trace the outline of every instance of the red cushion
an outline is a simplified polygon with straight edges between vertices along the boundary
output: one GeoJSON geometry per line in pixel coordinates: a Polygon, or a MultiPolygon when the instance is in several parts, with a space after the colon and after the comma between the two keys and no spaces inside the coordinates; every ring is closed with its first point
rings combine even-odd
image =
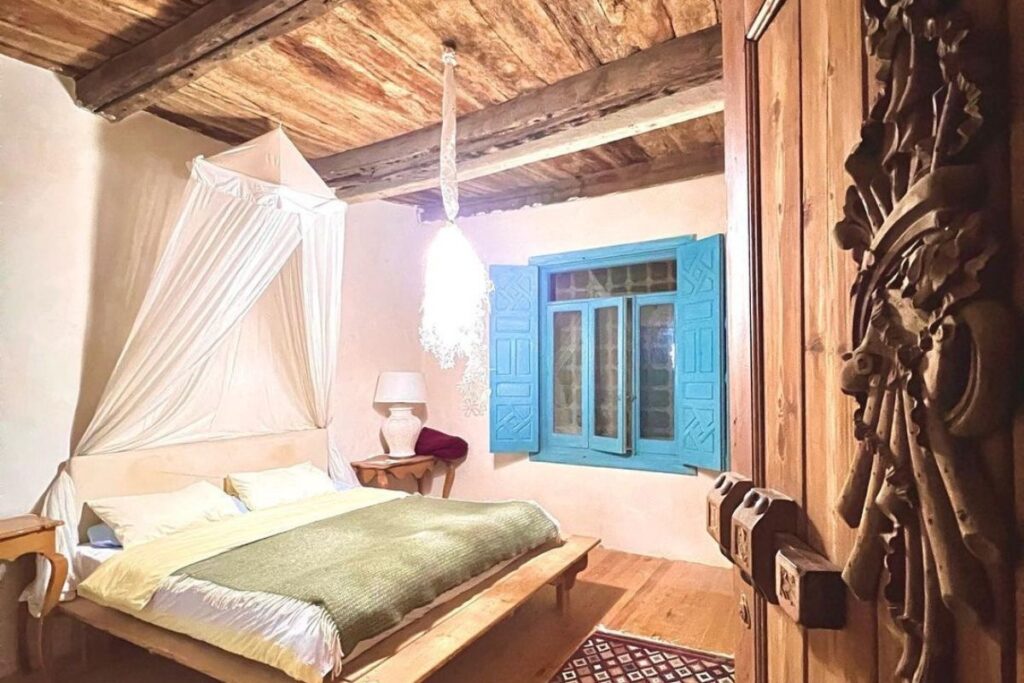
{"type": "Polygon", "coordinates": [[[421,431],[415,445],[415,452],[419,455],[431,455],[446,460],[457,460],[465,457],[468,451],[468,444],[464,439],[435,430],[425,426],[421,431]]]}

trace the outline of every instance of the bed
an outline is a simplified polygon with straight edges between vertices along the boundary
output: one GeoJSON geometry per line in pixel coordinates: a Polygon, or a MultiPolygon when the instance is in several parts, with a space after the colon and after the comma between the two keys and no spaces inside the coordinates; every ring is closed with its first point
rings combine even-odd
{"type": "MultiPolygon", "coordinates": [[[[313,604],[275,593],[226,588],[195,573],[175,573],[163,577],[140,610],[127,608],[103,594],[88,591],[58,608],[66,615],[223,681],[339,680],[358,683],[422,681],[546,586],[555,586],[558,605],[564,610],[577,573],[586,566],[588,552],[599,542],[594,538],[570,537],[548,540],[495,562],[444,590],[411,609],[404,602],[401,619],[353,644],[340,637],[330,604],[313,604]],[[243,644],[260,643],[256,649],[243,644]]],[[[228,472],[260,470],[310,461],[326,470],[326,435],[321,429],[282,435],[255,437],[73,459],[69,468],[81,501],[110,496],[171,491],[203,479],[220,486],[228,472]]],[[[331,505],[330,523],[384,514],[406,507],[446,503],[375,490],[359,489],[309,503],[308,509],[331,505]],[[332,512],[351,509],[360,511],[336,516],[332,512]]],[[[82,545],[71,560],[86,588],[119,562],[128,566],[128,552],[82,545]]],[[[136,563],[147,564],[165,548],[158,543],[133,548],[136,563]]],[[[96,519],[83,503],[80,534],[96,519]]],[[[256,543],[223,554],[251,552],[256,543]]]]}

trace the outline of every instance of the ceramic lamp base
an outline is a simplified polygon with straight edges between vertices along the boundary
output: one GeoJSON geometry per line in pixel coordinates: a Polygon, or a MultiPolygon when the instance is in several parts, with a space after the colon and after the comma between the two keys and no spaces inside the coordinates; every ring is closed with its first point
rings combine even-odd
{"type": "Polygon", "coordinates": [[[392,405],[390,409],[389,417],[385,421],[382,427],[382,432],[388,448],[388,456],[394,458],[410,457],[415,455],[415,443],[422,427],[422,421],[412,413],[412,406],[406,405],[392,405]]]}

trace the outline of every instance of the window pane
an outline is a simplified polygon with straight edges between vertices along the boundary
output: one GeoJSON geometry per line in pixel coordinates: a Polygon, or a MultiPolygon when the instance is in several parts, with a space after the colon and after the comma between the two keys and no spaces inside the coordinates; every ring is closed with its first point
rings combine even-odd
{"type": "Polygon", "coordinates": [[[676,260],[669,260],[606,268],[588,269],[552,274],[550,284],[551,297],[553,301],[561,301],[625,295],[676,291],[676,260]]]}
{"type": "Polygon", "coordinates": [[[674,440],[675,321],[673,304],[641,305],[639,313],[639,418],[640,426],[639,437],[643,439],[674,440]]]}
{"type": "Polygon", "coordinates": [[[580,434],[582,430],[582,379],[583,375],[582,352],[582,326],[583,320],[581,311],[558,311],[553,314],[553,386],[554,432],[565,434],[580,434]]]}
{"type": "Polygon", "coordinates": [[[594,349],[593,353],[594,369],[594,434],[604,437],[618,438],[618,431],[619,398],[618,393],[619,364],[619,309],[614,307],[603,307],[595,309],[594,349]]]}

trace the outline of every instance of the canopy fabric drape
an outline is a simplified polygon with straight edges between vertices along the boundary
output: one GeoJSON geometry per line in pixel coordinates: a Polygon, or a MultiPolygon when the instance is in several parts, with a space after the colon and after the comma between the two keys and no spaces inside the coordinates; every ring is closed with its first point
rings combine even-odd
{"type": "MultiPolygon", "coordinates": [[[[196,158],[175,224],[119,359],[73,457],[84,457],[184,443],[316,428],[330,428],[332,390],[339,336],[345,204],[336,198],[281,130],[277,130],[209,159],[196,158]]],[[[77,542],[79,506],[71,479],[63,470],[44,499],[43,514],[66,522],[59,530],[58,550],[70,558],[77,542]]],[[[49,573],[48,563],[40,560],[36,581],[23,596],[37,614],[49,573]]],[[[330,476],[355,485],[356,477],[331,438],[330,476]]],[[[73,572],[64,590],[69,596],[75,587],[73,572]]]]}
{"type": "Polygon", "coordinates": [[[184,206],[124,348],[92,420],[82,438],[76,455],[113,453],[182,440],[174,435],[192,431],[192,425],[178,425],[175,418],[194,400],[208,361],[267,289],[301,241],[300,214],[283,211],[226,193],[216,182],[217,173],[208,173],[209,162],[197,159],[184,206]]]}

